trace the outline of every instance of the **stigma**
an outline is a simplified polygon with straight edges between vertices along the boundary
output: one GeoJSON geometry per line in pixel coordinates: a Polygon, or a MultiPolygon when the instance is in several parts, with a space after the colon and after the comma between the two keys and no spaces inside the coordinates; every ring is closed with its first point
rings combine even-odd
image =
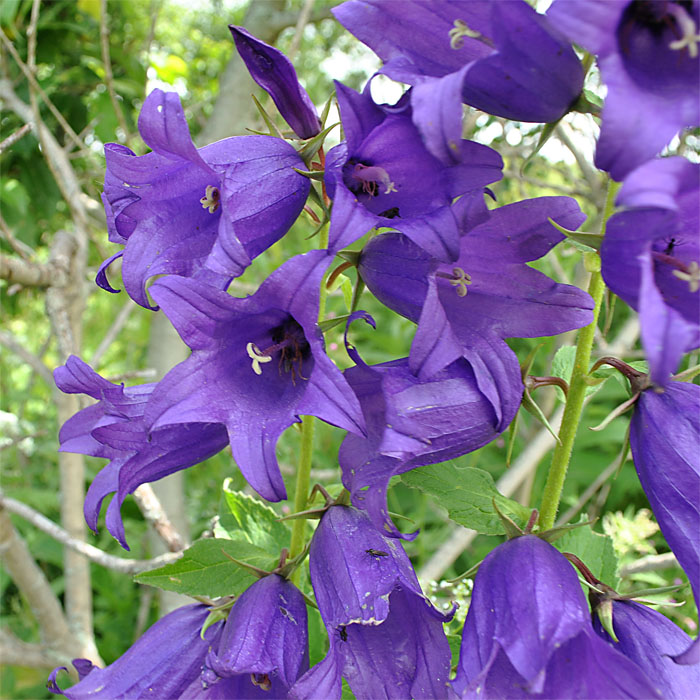
{"type": "Polygon", "coordinates": [[[220,207],[220,192],[218,188],[209,184],[205,191],[205,196],[199,199],[203,209],[209,209],[209,213],[213,213],[220,207]]]}
{"type": "Polygon", "coordinates": [[[674,17],[676,26],[680,30],[681,34],[680,38],[671,42],[668,47],[672,50],[676,50],[680,51],[687,48],[690,58],[698,58],[698,44],[700,41],[700,34],[698,34],[697,27],[694,20],[682,6],[673,3],[668,7],[668,12],[674,17]]]}

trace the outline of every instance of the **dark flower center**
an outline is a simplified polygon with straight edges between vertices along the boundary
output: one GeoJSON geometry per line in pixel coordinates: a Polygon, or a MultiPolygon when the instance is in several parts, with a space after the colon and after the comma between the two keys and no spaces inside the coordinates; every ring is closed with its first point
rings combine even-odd
{"type": "Polygon", "coordinates": [[[252,361],[253,371],[259,375],[263,373],[260,365],[271,362],[275,353],[279,353],[278,366],[279,373],[291,373],[292,382],[294,383],[297,377],[307,381],[308,377],[303,376],[303,364],[310,354],[310,348],[302,328],[294,319],[290,318],[271,331],[272,344],[263,349],[258,348],[253,342],[247,344],[246,350],[252,361]]]}
{"type": "Polygon", "coordinates": [[[252,673],[251,676],[251,682],[256,686],[260,687],[261,690],[265,691],[269,691],[271,688],[271,681],[268,674],[262,674],[252,673]]]}

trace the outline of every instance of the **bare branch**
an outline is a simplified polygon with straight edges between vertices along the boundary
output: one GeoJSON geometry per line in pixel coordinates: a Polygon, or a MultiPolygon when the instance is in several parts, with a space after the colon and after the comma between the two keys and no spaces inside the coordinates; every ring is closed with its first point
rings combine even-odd
{"type": "Polygon", "coordinates": [[[680,566],[672,551],[667,553],[647,556],[622,567],[619,572],[621,577],[628,577],[635,574],[651,571],[661,570],[680,566]]]}
{"type": "Polygon", "coordinates": [[[12,134],[3,140],[0,144],[0,154],[1,154],[8,149],[17,142],[31,130],[32,126],[31,124],[25,124],[12,134]]]}
{"type": "Polygon", "coordinates": [[[29,351],[15,338],[8,332],[0,329],[0,343],[13,352],[24,361],[51,386],[54,387],[53,375],[40,358],[29,351]]]}
{"type": "Polygon", "coordinates": [[[102,357],[123,328],[132,312],[137,306],[129,299],[121,308],[111,326],[106,333],[92,357],[90,363],[93,368],[97,368],[102,357]]]}
{"type": "Polygon", "coordinates": [[[54,285],[57,281],[57,276],[64,275],[66,271],[58,269],[53,265],[34,262],[22,259],[13,258],[0,253],[0,278],[5,280],[12,284],[17,284],[24,287],[48,287],[54,285]]]}
{"type": "Polygon", "coordinates": [[[3,664],[37,668],[45,668],[50,669],[68,663],[72,656],[66,648],[61,654],[58,650],[52,651],[39,644],[31,644],[23,641],[6,629],[0,629],[0,658],[3,664]]]}
{"type": "Polygon", "coordinates": [[[173,525],[164,510],[160,502],[150,484],[142,484],[134,491],[133,495],[145,519],[152,524],[154,528],[171,552],[179,552],[183,550],[185,545],[182,538],[173,525]]]}
{"type": "Polygon", "coordinates": [[[105,72],[105,82],[115,114],[116,114],[119,125],[124,133],[124,137],[127,143],[130,141],[130,134],[123,110],[115,90],[111,62],[109,42],[109,31],[108,22],[109,18],[107,8],[107,0],[101,0],[100,9],[100,32],[102,60],[105,72]]]}
{"type": "Polygon", "coordinates": [[[0,231],[12,249],[23,259],[28,260],[32,257],[34,252],[31,247],[30,247],[15,237],[4,218],[0,214],[0,231]]]}
{"type": "Polygon", "coordinates": [[[59,542],[84,556],[93,562],[107,568],[126,574],[134,574],[153,569],[176,560],[182,556],[182,552],[170,552],[149,560],[129,559],[108,554],[90,544],[73,537],[57,524],[29,506],[6,496],[0,491],[0,507],[23,518],[40,530],[59,542]]]}
{"type": "Polygon", "coordinates": [[[37,81],[28,66],[21,58],[14,46],[1,28],[0,30],[0,39],[24,74],[32,87],[39,95],[69,137],[73,142],[77,148],[82,149],[87,148],[81,140],[56,107],[37,81]]]}
{"type": "Polygon", "coordinates": [[[287,52],[287,55],[290,61],[293,61],[295,55],[298,50],[304,28],[308,22],[315,2],[315,0],[305,0],[304,4],[300,12],[296,23],[294,36],[287,52]]]}

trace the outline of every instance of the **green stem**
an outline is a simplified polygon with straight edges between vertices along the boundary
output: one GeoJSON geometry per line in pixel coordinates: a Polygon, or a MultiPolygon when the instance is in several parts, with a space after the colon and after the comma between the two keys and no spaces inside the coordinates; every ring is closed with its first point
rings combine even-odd
{"type": "MultiPolygon", "coordinates": [[[[310,485],[310,474],[313,454],[314,428],[315,420],[313,416],[304,416],[302,423],[300,455],[298,466],[294,500],[294,512],[299,512],[306,509],[310,485]]],[[[290,545],[290,558],[294,558],[303,550],[305,542],[305,531],[306,521],[303,517],[292,521],[292,531],[290,545]]],[[[321,285],[319,301],[319,320],[323,318],[325,314],[327,292],[325,278],[321,285]]],[[[327,248],[328,244],[329,223],[320,230],[320,248],[327,248]]],[[[300,569],[297,569],[291,579],[296,583],[299,583],[300,569]]]]}
{"type": "MultiPolygon", "coordinates": [[[[572,373],[568,395],[559,434],[560,441],[555,448],[542,499],[539,520],[540,530],[546,530],[554,526],[574,442],[580,421],[587,385],[585,379],[588,374],[594,337],[605,288],[600,269],[600,262],[596,252],[590,255],[588,261],[592,269],[588,290],[594,302],[594,317],[592,323],[580,330],[578,338],[574,367],[572,373]]],[[[602,234],[604,234],[607,221],[614,210],[614,198],[620,184],[610,181],[603,215],[602,234]]]]}

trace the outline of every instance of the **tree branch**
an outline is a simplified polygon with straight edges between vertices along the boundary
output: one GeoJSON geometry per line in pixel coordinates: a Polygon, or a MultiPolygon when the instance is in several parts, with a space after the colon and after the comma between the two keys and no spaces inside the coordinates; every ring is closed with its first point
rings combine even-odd
{"type": "Polygon", "coordinates": [[[153,489],[150,484],[142,484],[134,491],[133,495],[145,519],[152,524],[157,533],[165,543],[171,552],[180,552],[185,548],[185,544],[182,538],[169,519],[153,489]]]}
{"type": "Polygon", "coordinates": [[[178,559],[182,556],[181,552],[170,552],[149,560],[129,559],[108,554],[90,544],[73,537],[57,524],[29,506],[6,496],[0,491],[0,507],[25,519],[35,527],[50,536],[57,541],[86,557],[91,561],[102,566],[122,573],[131,575],[156,568],[172,562],[178,559]]]}
{"type": "Polygon", "coordinates": [[[0,329],[0,343],[13,352],[24,361],[52,387],[54,386],[53,375],[39,357],[35,355],[25,348],[8,332],[0,329]]]}

